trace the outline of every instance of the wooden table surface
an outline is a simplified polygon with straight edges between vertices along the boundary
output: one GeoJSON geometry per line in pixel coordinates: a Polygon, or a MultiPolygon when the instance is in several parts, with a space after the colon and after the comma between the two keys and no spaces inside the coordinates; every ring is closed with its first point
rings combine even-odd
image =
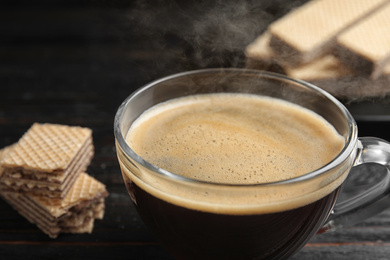
{"type": "MultiPolygon", "coordinates": [[[[204,52],[192,44],[196,39],[196,34],[186,33],[181,38],[176,34],[187,25],[175,20],[177,10],[188,10],[188,6],[175,4],[171,1],[157,1],[157,10],[150,2],[129,1],[59,1],[53,2],[40,0],[33,3],[29,1],[4,1],[0,7],[0,147],[15,143],[34,122],[45,122],[84,126],[93,129],[95,156],[87,172],[105,184],[110,194],[106,201],[106,213],[103,220],[96,220],[93,234],[62,234],[56,239],[51,239],[17,213],[5,201],[0,200],[0,259],[172,259],[144,225],[131,203],[122,180],[114,149],[113,120],[117,107],[131,92],[154,79],[185,70],[217,66],[243,66],[242,50],[267,24],[294,7],[285,5],[286,0],[260,1],[255,8],[248,9],[248,4],[254,1],[239,2],[242,9],[230,8],[241,15],[251,10],[246,17],[258,17],[262,22],[237,44],[224,49],[217,49],[209,45],[204,52]],[[146,23],[153,20],[153,26],[146,23]]],[[[390,259],[390,209],[360,224],[335,233],[318,235],[292,259],[390,259]]],[[[361,136],[374,135],[390,140],[390,125],[388,117],[357,116],[361,136]]],[[[387,106],[386,99],[381,99],[376,108],[380,110],[387,106]]],[[[201,45],[211,42],[198,40],[201,45]]],[[[305,1],[294,1],[295,6],[305,1]]],[[[360,109],[352,104],[352,109],[360,109]]],[[[226,1],[231,4],[238,1],[226,1]]]]}

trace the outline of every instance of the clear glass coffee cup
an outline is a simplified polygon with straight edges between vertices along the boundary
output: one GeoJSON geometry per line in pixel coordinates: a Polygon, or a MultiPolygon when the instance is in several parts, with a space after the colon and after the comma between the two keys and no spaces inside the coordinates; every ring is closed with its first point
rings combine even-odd
{"type": "Polygon", "coordinates": [[[270,72],[231,68],[233,69],[210,69],[186,72],[159,79],[137,90],[124,100],[116,113],[114,127],[117,154],[124,181],[133,203],[144,222],[175,258],[180,259],[285,259],[292,255],[305,245],[310,238],[319,233],[337,230],[359,222],[386,209],[389,205],[389,175],[390,145],[387,141],[373,137],[359,138],[356,123],[349,111],[335,98],[323,90],[306,82],[270,72]],[[315,170],[287,180],[257,184],[227,184],[202,181],[182,176],[153,165],[134,152],[126,142],[126,136],[132,124],[143,112],[157,104],[179,97],[212,93],[247,93],[286,100],[315,112],[329,122],[344,139],[345,144],[341,152],[330,162],[315,170]],[[358,165],[373,163],[380,165],[384,171],[356,171],[358,165]]]}

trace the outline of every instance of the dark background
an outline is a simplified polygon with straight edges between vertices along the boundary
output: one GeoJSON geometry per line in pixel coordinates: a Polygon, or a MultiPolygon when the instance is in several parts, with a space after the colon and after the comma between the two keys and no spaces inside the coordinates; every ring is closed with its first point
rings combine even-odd
{"type": "MultiPolygon", "coordinates": [[[[114,149],[113,120],[116,110],[122,101],[134,90],[155,79],[181,71],[212,67],[245,67],[244,50],[271,22],[306,1],[261,0],[257,1],[116,1],[101,0],[93,1],[29,1],[1,1],[0,6],[0,148],[12,144],[35,122],[45,122],[84,126],[93,129],[95,156],[88,170],[91,175],[107,185],[110,195],[106,202],[106,214],[104,220],[96,221],[93,234],[71,235],[66,233],[53,241],[0,200],[0,259],[171,259],[145,227],[135,211],[123,184],[114,149]]],[[[390,254],[390,212],[386,211],[361,224],[340,232],[318,236],[293,259],[387,259],[390,254]]],[[[361,136],[376,136],[390,140],[390,123],[388,97],[366,99],[361,102],[342,100],[350,109],[358,122],[361,136]]]]}

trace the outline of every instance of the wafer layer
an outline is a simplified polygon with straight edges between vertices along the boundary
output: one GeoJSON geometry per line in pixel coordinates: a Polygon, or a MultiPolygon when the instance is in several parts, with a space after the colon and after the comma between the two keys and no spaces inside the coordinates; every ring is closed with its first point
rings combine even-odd
{"type": "Polygon", "coordinates": [[[247,67],[253,69],[258,69],[284,73],[292,77],[309,81],[311,80],[334,79],[344,78],[353,75],[353,72],[349,69],[335,57],[332,55],[325,55],[309,63],[297,66],[293,66],[287,62],[283,62],[282,60],[278,60],[275,53],[270,46],[271,34],[267,31],[266,31],[247,47],[245,53],[248,59],[247,67]]]}
{"type": "Polygon", "coordinates": [[[23,216],[32,223],[36,224],[41,230],[53,238],[57,237],[61,233],[91,233],[94,225],[94,219],[103,219],[105,206],[104,199],[108,194],[104,185],[86,173],[82,173],[77,180],[67,196],[63,199],[50,198],[21,193],[5,192],[1,192],[2,197],[23,216]]]}
{"type": "Polygon", "coordinates": [[[337,36],[359,20],[365,17],[385,4],[388,0],[318,0],[311,1],[301,7],[296,9],[277,21],[270,25],[269,30],[272,36],[271,41],[271,46],[280,57],[284,59],[289,59],[289,63],[304,63],[315,59],[328,52],[334,41],[337,36]]]}
{"type": "MultiPolygon", "coordinates": [[[[7,154],[9,151],[13,146],[13,145],[6,147],[2,149],[0,149],[0,161],[1,163],[1,161],[5,154],[7,154]]],[[[1,191],[1,179],[3,176],[4,169],[1,165],[0,163],[0,191],[1,191]]]]}
{"type": "Polygon", "coordinates": [[[3,176],[0,183],[2,189],[8,191],[25,192],[52,197],[64,197],[69,191],[72,185],[82,171],[85,171],[93,156],[94,152],[92,137],[92,131],[87,128],[48,124],[34,124],[12,148],[4,157],[1,162],[3,169],[3,176]]]}
{"type": "Polygon", "coordinates": [[[385,67],[390,61],[390,3],[385,6],[351,28],[339,36],[338,37],[336,43],[336,55],[348,66],[365,75],[369,75],[373,78],[378,78],[382,73],[385,67]]]}

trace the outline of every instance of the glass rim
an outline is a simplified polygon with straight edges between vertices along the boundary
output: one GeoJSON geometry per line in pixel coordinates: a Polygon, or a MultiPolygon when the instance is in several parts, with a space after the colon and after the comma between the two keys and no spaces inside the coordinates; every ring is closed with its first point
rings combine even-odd
{"type": "Polygon", "coordinates": [[[161,78],[142,86],[129,95],[120,105],[116,113],[114,121],[114,135],[117,143],[126,155],[144,167],[156,173],[174,180],[189,182],[195,184],[200,184],[220,186],[228,186],[245,187],[260,186],[279,185],[288,184],[306,181],[314,178],[336,167],[346,160],[353,151],[357,143],[357,126],[353,117],[343,104],[329,93],[322,89],[308,82],[290,77],[282,74],[272,72],[241,68],[211,68],[207,69],[194,70],[178,73],[161,78]],[[343,114],[348,123],[348,134],[346,142],[343,148],[337,156],[328,163],[315,170],[296,177],[284,180],[269,182],[242,184],[221,183],[205,181],[186,177],[170,172],[155,165],[145,160],[129,147],[121,131],[121,125],[123,113],[128,103],[133,99],[146,90],[162,82],[177,78],[195,74],[216,73],[220,72],[233,72],[248,73],[260,76],[264,78],[283,80],[302,85],[315,91],[331,101],[343,114]]]}

